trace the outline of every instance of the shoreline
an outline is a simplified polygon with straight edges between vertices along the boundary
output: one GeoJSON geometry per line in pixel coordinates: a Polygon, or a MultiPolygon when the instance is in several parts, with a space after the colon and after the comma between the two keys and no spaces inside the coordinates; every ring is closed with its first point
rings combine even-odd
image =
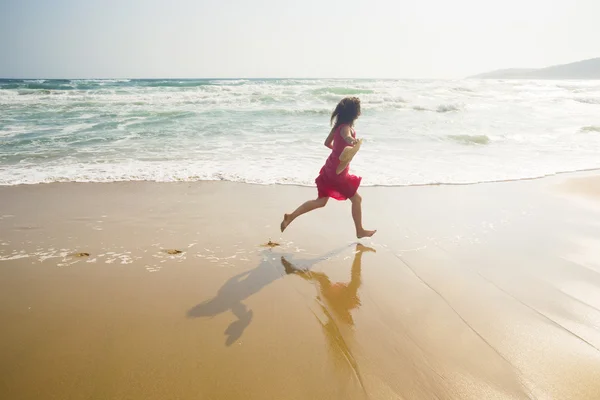
{"type": "MultiPolygon", "coordinates": [[[[385,184],[361,185],[361,188],[394,188],[417,187],[440,186],[467,186],[506,183],[526,181],[535,181],[547,179],[576,176],[593,176],[600,173],[600,167],[568,171],[561,171],[539,176],[528,177],[509,179],[487,180],[471,182],[446,182],[424,183],[402,184],[385,184]]],[[[14,187],[44,185],[71,184],[102,184],[137,183],[170,184],[186,183],[191,184],[197,184],[213,182],[220,182],[228,184],[236,184],[256,186],[277,186],[307,188],[316,188],[316,185],[293,183],[283,183],[279,182],[269,183],[261,183],[241,181],[232,181],[224,179],[210,179],[208,180],[177,180],[167,181],[145,180],[125,180],[103,181],[59,181],[28,183],[0,184],[0,188],[7,187],[14,187]]]]}

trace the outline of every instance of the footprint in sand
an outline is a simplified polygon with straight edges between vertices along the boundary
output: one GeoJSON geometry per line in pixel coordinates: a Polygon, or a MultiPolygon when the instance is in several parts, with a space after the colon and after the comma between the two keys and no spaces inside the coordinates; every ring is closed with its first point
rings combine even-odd
{"type": "Polygon", "coordinates": [[[168,254],[173,255],[184,253],[183,252],[183,251],[175,249],[166,249],[162,251],[168,254]]]}
{"type": "Polygon", "coordinates": [[[79,253],[74,253],[70,255],[73,257],[89,257],[90,255],[90,253],[84,252],[77,252],[79,253]]]}

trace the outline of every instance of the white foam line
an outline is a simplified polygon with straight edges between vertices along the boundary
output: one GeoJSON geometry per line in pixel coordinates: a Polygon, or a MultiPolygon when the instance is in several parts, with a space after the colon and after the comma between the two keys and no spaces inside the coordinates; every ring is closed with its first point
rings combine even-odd
{"type": "Polygon", "coordinates": [[[18,255],[14,255],[6,257],[0,257],[0,261],[8,261],[20,259],[24,258],[28,258],[31,256],[27,254],[16,254],[18,255]]]}

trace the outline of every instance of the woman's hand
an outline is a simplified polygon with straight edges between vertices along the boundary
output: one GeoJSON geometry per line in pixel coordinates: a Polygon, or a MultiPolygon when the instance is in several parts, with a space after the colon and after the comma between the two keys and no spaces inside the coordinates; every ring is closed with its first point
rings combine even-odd
{"type": "Polygon", "coordinates": [[[346,142],[347,143],[352,146],[354,146],[359,141],[351,136],[345,136],[344,138],[346,142]]]}

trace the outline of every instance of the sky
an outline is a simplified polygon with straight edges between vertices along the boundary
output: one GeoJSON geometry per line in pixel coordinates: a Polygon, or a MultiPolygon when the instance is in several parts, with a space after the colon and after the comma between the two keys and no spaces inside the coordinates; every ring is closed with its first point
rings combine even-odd
{"type": "Polygon", "coordinates": [[[496,69],[519,67],[540,67],[600,57],[600,0],[301,0],[0,0],[0,78],[298,78],[459,78],[496,69]]]}

